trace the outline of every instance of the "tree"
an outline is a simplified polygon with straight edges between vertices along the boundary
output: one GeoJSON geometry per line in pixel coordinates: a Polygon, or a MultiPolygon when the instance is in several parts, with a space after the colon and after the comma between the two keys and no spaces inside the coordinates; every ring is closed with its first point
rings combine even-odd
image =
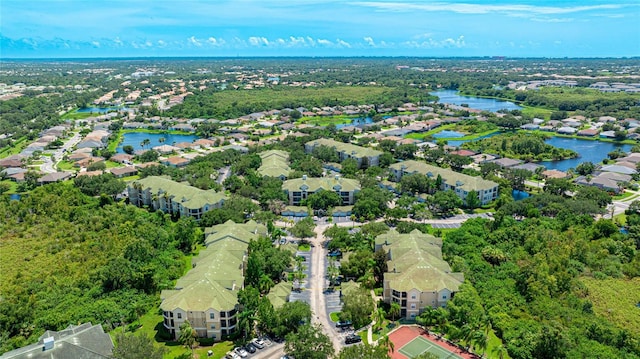
{"type": "Polygon", "coordinates": [[[600,207],[603,208],[612,203],[612,199],[610,195],[605,191],[599,188],[591,186],[580,186],[576,192],[575,199],[581,199],[593,201],[600,207]]]}
{"type": "Polygon", "coordinates": [[[103,171],[106,169],[106,165],[104,161],[97,161],[99,162],[92,163],[87,167],[87,171],[103,171]]]}
{"type": "Polygon", "coordinates": [[[358,289],[353,289],[343,294],[343,305],[342,312],[350,318],[355,328],[362,328],[370,322],[371,315],[374,309],[374,303],[369,291],[363,288],[356,288],[358,289]]]}
{"type": "Polygon", "coordinates": [[[394,152],[396,158],[404,160],[413,159],[418,150],[417,146],[413,144],[404,144],[396,147],[394,152]]]}
{"type": "Polygon", "coordinates": [[[507,357],[508,353],[508,352],[505,346],[501,344],[492,349],[492,353],[496,355],[498,358],[499,359],[503,359],[507,357]]]}
{"type": "Polygon", "coordinates": [[[588,162],[583,162],[579,164],[576,168],[576,172],[584,176],[591,174],[592,174],[595,169],[595,165],[591,162],[586,161],[588,162]]]}
{"type": "Polygon", "coordinates": [[[157,359],[162,359],[166,351],[163,347],[157,347],[155,344],[153,339],[146,335],[135,335],[131,333],[125,333],[121,332],[116,335],[116,345],[112,354],[114,359],[136,359],[140,358],[157,359]]]}
{"type": "Polygon", "coordinates": [[[150,145],[150,139],[147,138],[142,141],[141,140],[140,146],[143,148],[148,145],[150,145]]]}
{"type": "Polygon", "coordinates": [[[384,276],[388,269],[387,262],[387,254],[385,250],[381,248],[373,254],[373,259],[374,261],[373,272],[376,282],[380,285],[382,284],[384,276]]]}
{"type": "Polygon", "coordinates": [[[178,340],[182,345],[191,350],[191,356],[193,359],[194,355],[193,349],[198,345],[197,337],[197,333],[195,329],[191,325],[188,320],[184,322],[184,323],[180,325],[180,334],[178,340]]]}
{"type": "Polygon", "coordinates": [[[548,193],[560,196],[566,196],[566,192],[572,191],[574,185],[570,180],[561,178],[550,178],[545,181],[545,184],[543,190],[548,193]]]}
{"type": "Polygon", "coordinates": [[[296,332],[300,326],[308,326],[311,320],[311,314],[312,316],[310,305],[304,302],[296,301],[294,302],[287,302],[277,310],[275,316],[277,319],[273,331],[277,336],[285,336],[289,333],[296,332]]]}
{"type": "Polygon", "coordinates": [[[6,182],[0,182],[0,195],[6,193],[4,192],[8,192],[11,188],[11,184],[6,182]]]}
{"type": "Polygon", "coordinates": [[[356,202],[353,208],[353,214],[360,218],[369,219],[377,218],[383,215],[388,207],[387,204],[392,198],[392,194],[388,191],[378,187],[372,187],[368,188],[363,188],[356,196],[356,202]]]}
{"type": "Polygon", "coordinates": [[[124,145],[122,148],[125,153],[131,155],[135,154],[134,153],[134,147],[131,145],[124,145]]]}
{"type": "Polygon", "coordinates": [[[313,237],[315,234],[314,230],[315,224],[312,217],[307,217],[302,220],[297,222],[290,230],[291,234],[299,238],[306,238],[313,237]]]}
{"type": "Polygon", "coordinates": [[[342,175],[346,178],[355,178],[356,174],[358,170],[358,164],[356,160],[352,158],[348,158],[341,162],[342,169],[341,167],[341,175],[342,175]]]}
{"type": "Polygon", "coordinates": [[[292,332],[286,336],[285,352],[296,358],[315,359],[325,359],[334,356],[334,350],[333,345],[329,337],[322,332],[322,328],[319,326],[311,326],[309,323],[298,328],[297,332],[292,332]]]}
{"type": "Polygon", "coordinates": [[[437,191],[434,195],[429,198],[428,202],[430,206],[435,212],[445,215],[449,213],[455,209],[462,206],[462,201],[451,189],[446,191],[437,191]]]}
{"type": "Polygon", "coordinates": [[[385,314],[386,314],[383,308],[382,307],[378,307],[378,308],[374,310],[372,315],[371,316],[373,321],[375,321],[374,330],[376,332],[382,329],[384,324],[385,318],[385,314]]]}
{"type": "Polygon", "coordinates": [[[192,251],[194,246],[203,235],[196,222],[194,218],[189,216],[184,216],[179,218],[174,227],[174,240],[176,243],[176,247],[184,253],[188,255],[192,251]]]}
{"type": "Polygon", "coordinates": [[[308,196],[307,199],[302,202],[302,204],[310,207],[315,210],[327,210],[336,206],[342,205],[342,199],[338,193],[331,191],[320,190],[308,196]]]}
{"type": "Polygon", "coordinates": [[[472,191],[469,191],[466,197],[466,207],[470,209],[474,209],[480,207],[481,203],[478,192],[474,190],[470,190],[472,191]]]}
{"type": "Polygon", "coordinates": [[[392,321],[395,321],[395,318],[401,314],[401,309],[400,304],[396,302],[392,302],[390,306],[389,313],[389,314],[392,318],[392,321]]]}
{"type": "MultiPolygon", "coordinates": [[[[388,352],[390,347],[383,345],[387,343],[381,343],[386,340],[387,336],[385,336],[378,341],[381,345],[373,346],[367,343],[361,345],[357,345],[349,346],[342,348],[339,354],[338,359],[386,359],[390,358],[388,352]]],[[[389,341],[390,345],[394,343],[389,341]]]]}
{"type": "Polygon", "coordinates": [[[395,345],[388,335],[384,335],[383,337],[379,339],[378,344],[379,347],[383,347],[387,352],[387,356],[389,351],[392,353],[395,351],[395,345]]]}

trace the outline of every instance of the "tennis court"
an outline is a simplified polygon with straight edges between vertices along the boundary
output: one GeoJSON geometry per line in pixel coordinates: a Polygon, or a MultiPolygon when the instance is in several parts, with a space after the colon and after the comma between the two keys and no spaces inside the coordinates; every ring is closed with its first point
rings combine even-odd
{"type": "Polygon", "coordinates": [[[462,359],[461,357],[439,346],[434,344],[430,341],[421,336],[419,336],[414,339],[400,348],[399,352],[409,358],[413,358],[423,353],[428,352],[433,354],[442,359],[448,358],[455,359],[462,359]]]}

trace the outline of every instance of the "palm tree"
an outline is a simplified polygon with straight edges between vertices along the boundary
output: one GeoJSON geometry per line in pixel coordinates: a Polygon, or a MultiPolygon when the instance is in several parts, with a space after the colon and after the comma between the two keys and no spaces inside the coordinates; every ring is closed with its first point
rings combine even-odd
{"type": "Polygon", "coordinates": [[[195,357],[194,356],[194,347],[198,344],[197,337],[197,333],[195,329],[194,330],[189,321],[187,319],[180,327],[180,334],[178,340],[180,343],[191,350],[191,358],[195,357]]]}
{"type": "Polygon", "coordinates": [[[336,263],[335,259],[331,257],[329,260],[329,263],[327,269],[327,275],[329,279],[330,283],[330,286],[333,286],[339,274],[339,269],[336,265],[336,263]]]}
{"type": "Polygon", "coordinates": [[[379,307],[373,313],[372,318],[375,322],[374,326],[376,331],[378,331],[382,329],[385,318],[385,313],[383,308],[379,307]]]}
{"type": "Polygon", "coordinates": [[[163,143],[167,140],[166,139],[165,137],[161,137],[158,139],[159,143],[163,143]]]}
{"type": "Polygon", "coordinates": [[[494,353],[499,359],[503,359],[507,356],[508,352],[505,346],[501,344],[493,348],[492,353],[494,353]]]}
{"type": "Polygon", "coordinates": [[[388,335],[385,335],[378,340],[378,345],[384,347],[389,348],[387,349],[391,351],[392,354],[395,350],[395,344],[390,339],[388,335]]]}
{"type": "Polygon", "coordinates": [[[390,306],[389,314],[392,318],[392,321],[395,321],[395,317],[400,315],[401,309],[400,305],[396,302],[392,302],[390,306]]]}
{"type": "Polygon", "coordinates": [[[143,148],[148,145],[150,144],[150,139],[147,138],[145,139],[141,142],[140,146],[143,148]]]}
{"type": "Polygon", "coordinates": [[[486,334],[482,330],[478,330],[474,332],[473,333],[471,339],[474,344],[474,349],[478,349],[482,350],[482,356],[484,356],[488,343],[488,338],[486,334]]]}

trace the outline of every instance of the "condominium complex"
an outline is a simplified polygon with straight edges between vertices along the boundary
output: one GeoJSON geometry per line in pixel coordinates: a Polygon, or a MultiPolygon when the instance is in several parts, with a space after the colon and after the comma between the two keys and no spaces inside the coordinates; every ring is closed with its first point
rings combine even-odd
{"type": "Polygon", "coordinates": [[[498,198],[498,184],[492,181],[486,180],[480,177],[471,176],[456,172],[452,170],[433,166],[426,163],[413,160],[409,160],[390,165],[389,167],[396,181],[399,181],[402,176],[417,173],[427,176],[432,179],[436,179],[439,175],[442,180],[442,185],[440,190],[451,190],[466,203],[467,194],[471,191],[477,191],[481,205],[484,205],[498,198]]]}
{"type": "Polygon", "coordinates": [[[222,193],[211,190],[202,190],[187,184],[176,182],[164,177],[151,176],[133,182],[128,185],[129,202],[140,207],[147,206],[155,210],[160,210],[166,213],[179,216],[190,216],[199,220],[203,214],[215,208],[220,208],[227,197],[222,193]]]}
{"type": "Polygon", "coordinates": [[[322,146],[326,146],[335,150],[341,162],[345,160],[345,159],[352,158],[356,160],[359,168],[365,168],[379,165],[379,157],[384,153],[380,151],[347,143],[340,142],[330,139],[319,139],[305,143],[305,150],[307,153],[311,153],[315,147],[322,146]]]}
{"type": "Polygon", "coordinates": [[[180,334],[180,325],[188,320],[192,327],[197,333],[199,337],[220,340],[224,337],[232,334],[236,331],[238,307],[237,292],[244,286],[244,272],[248,253],[247,252],[249,241],[257,238],[261,235],[266,235],[266,227],[253,221],[243,224],[239,224],[229,221],[223,224],[208,228],[205,232],[205,242],[206,248],[200,251],[199,255],[192,260],[192,269],[184,276],[178,280],[174,289],[162,291],[161,298],[162,302],[160,306],[163,312],[165,328],[177,339],[180,334]]]}
{"type": "Polygon", "coordinates": [[[387,252],[388,260],[388,272],[384,274],[383,289],[383,298],[386,303],[396,302],[400,304],[401,316],[408,319],[413,319],[417,316],[427,307],[445,307],[448,301],[454,297],[464,279],[463,273],[453,273],[448,263],[442,259],[442,240],[431,235],[422,233],[417,229],[408,234],[401,234],[393,230],[378,236],[375,241],[376,250],[382,249],[387,252]]]}
{"type": "Polygon", "coordinates": [[[338,192],[343,201],[342,205],[353,205],[355,201],[355,196],[360,190],[360,183],[356,180],[343,178],[338,175],[333,177],[309,178],[305,174],[302,178],[292,179],[283,182],[282,188],[288,196],[289,200],[289,205],[297,206],[310,195],[321,190],[338,192]]]}
{"type": "Polygon", "coordinates": [[[262,176],[275,177],[284,180],[287,178],[291,170],[289,166],[289,153],[281,150],[270,150],[259,153],[262,163],[257,172],[262,176]]]}

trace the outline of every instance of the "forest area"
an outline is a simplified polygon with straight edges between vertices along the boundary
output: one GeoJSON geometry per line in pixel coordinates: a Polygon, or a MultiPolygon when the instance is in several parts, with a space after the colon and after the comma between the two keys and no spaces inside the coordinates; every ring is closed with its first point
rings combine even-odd
{"type": "Polygon", "coordinates": [[[0,325],[1,341],[0,353],[34,342],[46,330],[62,330],[70,324],[87,322],[100,323],[108,330],[135,321],[138,317],[159,304],[158,291],[173,286],[173,281],[182,275],[186,269],[185,256],[191,253],[192,246],[199,237],[200,231],[193,220],[180,220],[175,222],[160,212],[153,213],[122,203],[115,203],[108,197],[89,197],[67,183],[40,187],[23,197],[21,201],[10,201],[7,196],[0,197],[0,250],[2,257],[0,264],[0,325]]]}

